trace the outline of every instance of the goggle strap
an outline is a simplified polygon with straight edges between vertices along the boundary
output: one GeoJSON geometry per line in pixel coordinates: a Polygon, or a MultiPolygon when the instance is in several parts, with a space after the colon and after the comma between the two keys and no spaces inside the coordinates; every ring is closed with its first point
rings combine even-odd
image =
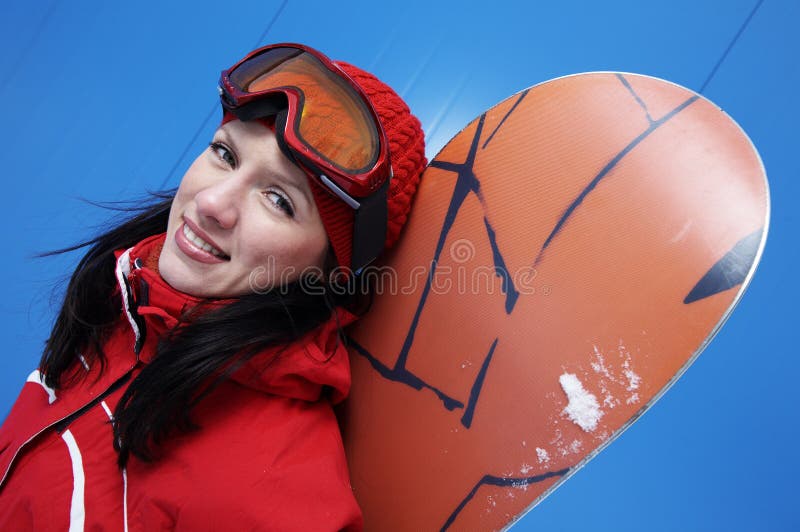
{"type": "Polygon", "coordinates": [[[387,179],[381,187],[368,197],[361,200],[360,206],[354,213],[353,245],[350,268],[356,273],[373,261],[383,250],[386,238],[388,209],[387,202],[390,179],[387,179]]]}
{"type": "Polygon", "coordinates": [[[320,174],[319,178],[328,190],[334,194],[351,208],[357,211],[360,207],[361,203],[350,196],[334,182],[325,175],[324,174],[320,174]]]}
{"type": "Polygon", "coordinates": [[[300,165],[298,160],[289,148],[285,140],[285,131],[288,113],[288,108],[285,108],[278,111],[275,115],[275,131],[279,146],[284,155],[291,161],[302,168],[305,166],[300,165]]]}
{"type": "Polygon", "coordinates": [[[284,110],[284,127],[286,120],[286,115],[288,112],[288,103],[285,95],[278,93],[277,94],[249,103],[240,107],[233,107],[226,101],[223,95],[222,100],[223,106],[235,115],[242,121],[247,121],[268,116],[276,115],[284,110]]]}

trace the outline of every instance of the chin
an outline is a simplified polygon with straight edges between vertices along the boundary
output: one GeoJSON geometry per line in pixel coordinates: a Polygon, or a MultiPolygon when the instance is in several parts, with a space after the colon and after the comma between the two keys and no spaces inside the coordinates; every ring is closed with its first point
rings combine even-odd
{"type": "Polygon", "coordinates": [[[204,285],[201,279],[196,279],[196,274],[187,271],[186,265],[176,256],[174,251],[170,249],[165,245],[159,257],[159,273],[163,280],[173,288],[188,295],[198,297],[207,297],[206,295],[198,292],[203,292],[204,285]]]}

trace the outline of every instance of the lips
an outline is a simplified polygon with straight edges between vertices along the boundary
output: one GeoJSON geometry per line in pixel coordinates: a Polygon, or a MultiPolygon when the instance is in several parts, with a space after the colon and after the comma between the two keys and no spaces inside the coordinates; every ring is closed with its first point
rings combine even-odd
{"type": "Polygon", "coordinates": [[[231,258],[224,253],[216,243],[194,224],[190,220],[184,219],[184,223],[176,230],[175,239],[176,244],[181,251],[189,257],[200,262],[210,264],[225,262],[231,258]]]}

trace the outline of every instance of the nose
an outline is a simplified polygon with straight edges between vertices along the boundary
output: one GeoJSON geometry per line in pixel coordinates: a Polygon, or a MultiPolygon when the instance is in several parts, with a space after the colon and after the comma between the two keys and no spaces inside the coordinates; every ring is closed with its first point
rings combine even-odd
{"type": "Polygon", "coordinates": [[[198,215],[224,229],[230,229],[235,226],[239,215],[238,208],[241,203],[238,197],[239,190],[237,184],[234,179],[229,179],[218,182],[205,188],[197,193],[195,197],[198,215]]]}

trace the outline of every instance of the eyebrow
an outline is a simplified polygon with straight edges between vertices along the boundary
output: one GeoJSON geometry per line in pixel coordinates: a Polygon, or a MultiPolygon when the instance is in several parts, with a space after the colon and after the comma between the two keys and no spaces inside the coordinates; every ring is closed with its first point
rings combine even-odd
{"type": "MultiPolygon", "coordinates": [[[[286,187],[295,189],[304,198],[310,206],[316,205],[310,189],[311,183],[306,189],[280,172],[269,171],[268,177],[276,180],[286,187]]],[[[236,153],[241,153],[232,135],[228,134],[226,130],[219,128],[215,135],[218,134],[231,146],[236,153]]],[[[289,164],[293,165],[301,171],[307,181],[309,178],[308,173],[289,159],[289,164]]],[[[281,149],[281,154],[285,156],[281,149]]]]}

